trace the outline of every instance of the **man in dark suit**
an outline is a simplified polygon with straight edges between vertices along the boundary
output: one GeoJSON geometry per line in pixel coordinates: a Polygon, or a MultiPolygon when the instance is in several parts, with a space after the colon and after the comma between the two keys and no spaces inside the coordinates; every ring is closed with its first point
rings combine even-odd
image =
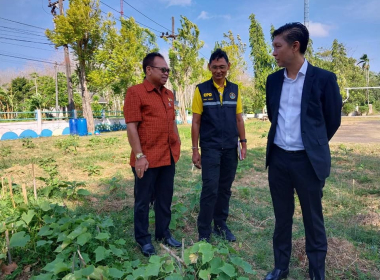
{"type": "Polygon", "coordinates": [[[323,187],[330,172],[331,158],[329,147],[329,141],[340,126],[342,101],[335,74],[311,65],[304,57],[309,39],[308,29],[300,23],[289,23],[275,30],[272,35],[273,54],[278,65],[284,68],[268,76],[266,87],[266,98],[268,115],[271,125],[268,136],[266,165],[269,169],[268,173],[269,185],[276,219],[273,240],[275,267],[264,279],[271,280],[283,279],[288,276],[292,242],[292,222],[294,211],[294,190],[296,190],[302,210],[306,241],[306,251],[309,261],[309,274],[311,279],[320,280],[325,279],[325,261],[327,249],[327,243],[322,210],[323,187]]]}

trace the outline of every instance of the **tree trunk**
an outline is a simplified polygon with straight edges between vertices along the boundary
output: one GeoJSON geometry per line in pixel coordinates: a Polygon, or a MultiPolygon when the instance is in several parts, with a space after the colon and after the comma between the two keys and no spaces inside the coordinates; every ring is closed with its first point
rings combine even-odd
{"type": "Polygon", "coordinates": [[[92,110],[91,105],[91,100],[87,87],[86,75],[85,70],[85,61],[80,61],[80,79],[82,95],[82,99],[83,115],[85,119],[86,117],[87,123],[88,132],[93,134],[94,132],[94,122],[92,110]]]}
{"type": "Polygon", "coordinates": [[[179,104],[179,114],[183,124],[186,124],[187,122],[186,106],[185,103],[184,93],[182,88],[178,88],[177,92],[177,96],[179,104]]]}

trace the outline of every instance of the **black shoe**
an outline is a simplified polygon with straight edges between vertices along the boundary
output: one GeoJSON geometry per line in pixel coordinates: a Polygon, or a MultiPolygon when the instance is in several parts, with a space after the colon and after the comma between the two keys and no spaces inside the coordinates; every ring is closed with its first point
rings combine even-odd
{"type": "Polygon", "coordinates": [[[169,246],[171,247],[175,247],[177,248],[182,246],[182,243],[176,240],[172,237],[172,236],[168,238],[164,238],[163,242],[164,244],[169,246]]]}
{"type": "Polygon", "coordinates": [[[155,255],[156,253],[155,249],[152,243],[148,243],[142,246],[141,247],[141,251],[143,254],[143,255],[148,257],[152,255],[155,255]]]}
{"type": "Polygon", "coordinates": [[[199,242],[203,241],[209,243],[210,243],[210,236],[199,236],[199,242]]]}
{"type": "Polygon", "coordinates": [[[284,270],[278,269],[274,269],[274,270],[267,274],[267,276],[263,279],[266,280],[275,280],[286,279],[289,273],[289,269],[284,270]]]}
{"type": "Polygon", "coordinates": [[[220,228],[214,228],[214,234],[218,235],[220,237],[230,242],[235,242],[236,240],[236,238],[230,230],[227,227],[222,229],[220,228]]]}

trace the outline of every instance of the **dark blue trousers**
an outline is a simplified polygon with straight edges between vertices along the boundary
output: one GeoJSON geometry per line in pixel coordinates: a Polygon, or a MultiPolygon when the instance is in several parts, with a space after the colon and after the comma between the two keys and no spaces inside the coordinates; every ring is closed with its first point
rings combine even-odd
{"type": "Polygon", "coordinates": [[[155,238],[160,239],[167,238],[171,236],[169,229],[169,225],[171,220],[171,207],[173,192],[175,169],[175,164],[172,157],[171,165],[154,168],[149,168],[144,174],[143,178],[139,179],[136,174],[135,168],[131,167],[135,177],[134,196],[135,194],[134,217],[134,228],[136,241],[142,246],[148,243],[151,243],[151,235],[148,230],[149,224],[149,206],[153,194],[155,198],[154,204],[155,218],[155,238]]]}
{"type": "Polygon", "coordinates": [[[198,218],[198,231],[200,237],[209,237],[212,231],[211,224],[214,219],[214,228],[225,228],[227,227],[226,223],[229,211],[229,202],[231,195],[231,187],[235,177],[238,161],[236,148],[232,149],[214,149],[202,148],[201,153],[202,175],[203,185],[200,200],[200,210],[198,218]]]}
{"type": "Polygon", "coordinates": [[[273,246],[275,263],[275,267],[283,270],[288,268],[290,260],[292,245],[292,227],[294,210],[295,206],[294,201],[294,189],[296,192],[300,202],[305,230],[306,244],[306,251],[309,261],[309,273],[311,279],[320,280],[325,280],[325,261],[327,250],[327,241],[322,210],[322,198],[323,194],[322,190],[325,182],[318,179],[305,151],[297,153],[289,153],[274,145],[273,151],[270,156],[268,177],[270,190],[274,209],[275,219],[275,229],[273,237],[273,246]]]}

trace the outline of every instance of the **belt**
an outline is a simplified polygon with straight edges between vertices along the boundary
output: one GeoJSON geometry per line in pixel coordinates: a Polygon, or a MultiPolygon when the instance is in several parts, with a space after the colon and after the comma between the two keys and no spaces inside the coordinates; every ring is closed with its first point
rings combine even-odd
{"type": "Polygon", "coordinates": [[[281,148],[275,144],[274,145],[275,147],[280,150],[286,153],[293,154],[305,153],[307,151],[303,150],[286,150],[281,148]]]}

